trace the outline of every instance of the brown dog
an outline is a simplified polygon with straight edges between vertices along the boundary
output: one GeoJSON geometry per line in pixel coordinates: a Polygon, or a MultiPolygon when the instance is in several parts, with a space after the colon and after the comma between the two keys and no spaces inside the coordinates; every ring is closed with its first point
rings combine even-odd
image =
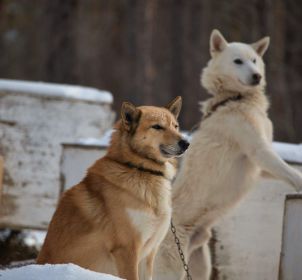
{"type": "Polygon", "coordinates": [[[122,107],[121,120],[117,122],[107,155],[97,161],[93,166],[88,169],[87,176],[80,183],[64,193],[50,224],[45,242],[37,260],[38,264],[51,263],[74,263],[91,270],[113,274],[129,280],[138,280],[138,264],[144,259],[142,273],[145,279],[152,279],[153,260],[158,248],[168,229],[171,216],[171,180],[175,174],[173,158],[182,154],[187,148],[189,144],[182,137],[178,130],[177,118],[181,108],[181,98],[177,97],[165,108],[148,106],[136,107],[129,103],[124,103],[122,107]]]}

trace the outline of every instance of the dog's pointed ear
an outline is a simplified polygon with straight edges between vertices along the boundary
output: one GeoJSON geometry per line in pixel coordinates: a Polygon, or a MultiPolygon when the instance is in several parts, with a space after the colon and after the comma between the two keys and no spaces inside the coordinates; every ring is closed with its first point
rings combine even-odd
{"type": "Polygon", "coordinates": [[[121,114],[122,122],[126,130],[129,131],[134,127],[136,126],[140,117],[141,111],[134,106],[134,105],[129,102],[123,102],[121,110],[121,114]]]}
{"type": "Polygon", "coordinates": [[[213,58],[217,53],[218,53],[222,52],[226,47],[228,43],[221,33],[216,29],[214,29],[211,34],[210,39],[210,53],[213,58]]]}
{"type": "Polygon", "coordinates": [[[267,50],[270,43],[270,37],[265,37],[256,42],[251,44],[251,47],[260,55],[258,56],[263,56],[266,51],[267,50]]]}
{"type": "Polygon", "coordinates": [[[182,98],[181,96],[177,96],[174,100],[169,103],[166,107],[175,117],[177,119],[181,110],[182,104],[182,98]]]}

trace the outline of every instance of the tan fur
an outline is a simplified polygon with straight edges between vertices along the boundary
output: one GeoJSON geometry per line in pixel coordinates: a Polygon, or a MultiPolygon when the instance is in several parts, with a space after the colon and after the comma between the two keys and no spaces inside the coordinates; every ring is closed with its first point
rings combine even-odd
{"type": "MultiPolygon", "coordinates": [[[[211,271],[210,255],[208,247],[208,242],[211,236],[211,229],[221,216],[236,206],[254,186],[262,171],[266,172],[289,183],[299,192],[302,187],[302,175],[284,162],[272,149],[272,124],[267,115],[268,102],[264,92],[264,64],[261,57],[268,45],[268,39],[262,40],[255,44],[250,45],[239,43],[227,43],[218,31],[214,31],[212,36],[216,41],[211,43],[212,59],[203,71],[202,78],[202,83],[214,96],[203,103],[203,111],[206,117],[201,123],[200,127],[194,134],[189,148],[183,160],[179,173],[173,186],[173,219],[187,260],[192,256],[190,267],[194,280],[209,280],[211,271]],[[263,75],[259,85],[249,85],[249,76],[254,70],[263,75]],[[214,110],[217,103],[239,94],[243,95],[241,100],[228,102],[214,110]],[[244,62],[241,69],[237,71],[236,66],[233,62],[239,56],[244,62]],[[257,63],[252,62],[253,57],[257,59],[257,63]],[[246,77],[241,73],[246,73],[246,77]]],[[[155,267],[155,279],[163,280],[182,279],[184,272],[172,234],[168,233],[160,248],[155,267]]]]}
{"type": "Polygon", "coordinates": [[[182,138],[178,130],[178,124],[176,118],[180,112],[181,99],[178,98],[168,105],[168,109],[149,106],[136,107],[128,103],[123,103],[122,118],[116,125],[116,130],[113,134],[110,147],[107,154],[88,169],[86,177],[80,183],[64,193],[49,226],[45,242],[37,260],[38,264],[51,263],[74,263],[91,270],[113,274],[129,280],[138,280],[138,264],[146,257],[145,279],[152,280],[152,272],[153,260],[160,243],[166,234],[169,225],[171,214],[171,189],[170,182],[174,176],[175,172],[173,157],[183,152],[179,150],[179,142],[182,138]],[[160,149],[162,145],[172,154],[164,155],[160,149]],[[165,128],[159,130],[151,127],[158,124],[165,128]],[[156,172],[162,172],[163,176],[146,171],[146,169],[156,172]],[[131,166],[127,165],[130,161],[131,166]]]}

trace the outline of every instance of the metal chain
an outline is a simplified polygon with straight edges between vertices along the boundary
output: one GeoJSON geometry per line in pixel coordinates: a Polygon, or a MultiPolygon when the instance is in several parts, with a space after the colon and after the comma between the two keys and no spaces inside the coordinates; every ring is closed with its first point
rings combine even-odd
{"type": "Polygon", "coordinates": [[[192,278],[190,274],[188,264],[186,263],[184,254],[182,250],[179,238],[177,236],[176,229],[171,218],[171,230],[174,236],[174,240],[177,246],[180,258],[183,264],[183,267],[186,273],[187,278],[188,280],[192,280],[192,278]]]}

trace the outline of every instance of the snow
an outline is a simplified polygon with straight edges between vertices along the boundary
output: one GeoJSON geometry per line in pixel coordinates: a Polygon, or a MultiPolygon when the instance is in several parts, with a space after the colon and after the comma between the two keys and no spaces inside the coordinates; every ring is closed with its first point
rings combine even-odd
{"type": "Polygon", "coordinates": [[[302,163],[302,144],[292,144],[288,143],[274,142],[273,145],[273,147],[281,157],[284,160],[293,163],[302,163]]]}
{"type": "Polygon", "coordinates": [[[106,274],[99,273],[95,272],[85,269],[73,264],[61,264],[53,265],[48,264],[44,265],[29,265],[12,269],[0,270],[0,280],[84,280],[115,280],[122,279],[117,277],[106,274]]]}
{"type": "Polygon", "coordinates": [[[114,101],[111,93],[107,91],[99,90],[94,88],[71,85],[57,84],[53,83],[35,82],[24,81],[18,80],[0,79],[0,91],[12,92],[21,92],[26,94],[44,97],[53,98],[62,98],[78,100],[100,103],[106,103],[110,104],[114,101]]]}
{"type": "Polygon", "coordinates": [[[113,129],[111,130],[106,131],[101,139],[91,138],[86,138],[80,139],[74,143],[71,144],[74,144],[88,146],[93,146],[108,147],[111,139],[111,136],[114,130],[113,129]]]}
{"type": "Polygon", "coordinates": [[[38,249],[40,249],[43,244],[46,235],[46,231],[34,230],[24,230],[23,232],[24,236],[24,240],[23,238],[24,243],[28,246],[34,246],[38,249]]]}

